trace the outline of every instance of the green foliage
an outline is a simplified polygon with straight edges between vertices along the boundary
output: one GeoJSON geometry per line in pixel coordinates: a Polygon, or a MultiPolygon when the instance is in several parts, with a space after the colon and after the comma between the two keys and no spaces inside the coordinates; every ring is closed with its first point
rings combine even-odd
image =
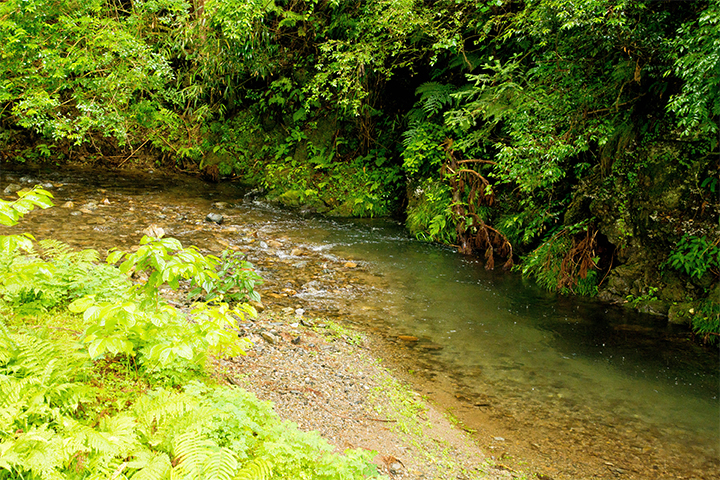
{"type": "Polygon", "coordinates": [[[125,259],[118,268],[122,273],[139,272],[150,272],[143,286],[146,297],[157,302],[159,298],[159,286],[166,284],[174,289],[178,289],[180,280],[190,280],[208,293],[212,286],[219,285],[219,278],[216,269],[220,260],[213,256],[203,256],[194,245],[184,249],[181,243],[176,239],[169,237],[158,239],[144,235],[140,242],[140,247],[134,252],[130,254],[119,251],[114,251],[109,254],[107,260],[108,264],[115,264],[120,260],[125,259]]]}
{"type": "Polygon", "coordinates": [[[413,122],[403,134],[403,167],[408,176],[424,178],[437,172],[445,160],[446,156],[443,144],[448,136],[448,130],[440,125],[428,122],[413,122]]]}
{"type": "MultiPolygon", "coordinates": [[[[0,331],[0,379],[0,477],[5,478],[108,478],[114,475],[124,478],[177,478],[281,478],[362,479],[377,475],[367,452],[349,451],[345,456],[332,453],[333,448],[316,434],[300,432],[295,425],[280,421],[267,402],[260,402],[255,396],[237,388],[210,387],[197,382],[189,382],[181,392],[159,388],[151,389],[137,397],[114,398],[117,408],[97,410],[106,400],[98,399],[102,389],[86,381],[93,376],[93,368],[85,354],[70,343],[40,338],[38,332],[10,333],[3,327],[0,331]]],[[[95,381],[107,382],[112,380],[100,374],[95,381]]]]}
{"type": "Polygon", "coordinates": [[[597,292],[597,275],[596,264],[599,259],[594,254],[594,237],[585,225],[581,224],[566,228],[548,235],[539,246],[523,258],[523,264],[515,268],[521,271],[523,276],[535,278],[538,284],[549,291],[557,291],[564,294],[577,294],[587,296],[594,296],[597,292]],[[585,238],[578,241],[578,237],[581,233],[585,229],[585,238]]]}
{"type": "Polygon", "coordinates": [[[52,194],[46,190],[37,186],[30,190],[25,189],[18,192],[19,199],[12,201],[8,201],[0,199],[0,225],[9,226],[15,225],[21,217],[33,210],[36,206],[45,209],[52,206],[51,198],[53,198],[52,194]]]}
{"type": "Polygon", "coordinates": [[[451,209],[451,201],[450,190],[448,186],[428,179],[414,193],[416,201],[408,207],[408,214],[406,225],[410,232],[415,235],[418,239],[426,241],[435,241],[448,244],[454,243],[457,235],[451,209]]]}
{"type": "Polygon", "coordinates": [[[700,12],[699,16],[683,24],[678,30],[678,36],[674,42],[678,53],[675,65],[675,74],[684,82],[681,92],[674,96],[668,108],[679,116],[679,124],[685,136],[708,135],[713,139],[715,149],[717,145],[718,121],[720,115],[720,45],[715,34],[720,26],[720,3],[714,0],[708,2],[706,8],[700,12]]]}
{"type": "Polygon", "coordinates": [[[206,304],[197,304],[188,316],[170,305],[162,304],[156,310],[141,309],[136,302],[120,300],[112,303],[89,304],[84,298],[68,307],[73,311],[84,311],[84,320],[88,325],[81,340],[87,344],[90,357],[96,359],[109,355],[125,355],[137,358],[144,368],[151,372],[161,371],[180,372],[184,370],[200,370],[204,368],[209,355],[230,356],[244,355],[249,342],[237,339],[237,318],[244,319],[247,314],[255,314],[251,307],[238,307],[231,309],[225,304],[210,306],[206,304]]]}
{"type": "Polygon", "coordinates": [[[698,278],[703,276],[708,271],[713,272],[716,276],[720,275],[720,247],[718,244],[720,240],[709,241],[706,236],[698,237],[693,235],[685,234],[680,240],[668,258],[664,265],[680,271],[692,277],[698,278]]]}
{"type": "Polygon", "coordinates": [[[713,344],[717,342],[720,337],[720,299],[710,297],[699,302],[698,307],[693,310],[691,319],[693,330],[698,334],[702,336],[706,342],[713,344]]]}
{"type": "Polygon", "coordinates": [[[129,288],[130,284],[126,277],[113,268],[97,264],[98,254],[95,250],[72,251],[66,244],[52,240],[41,240],[36,247],[28,236],[1,236],[0,241],[0,297],[22,315],[45,312],[63,306],[76,299],[88,295],[92,295],[99,300],[108,300],[116,298],[129,288]]]}
{"type": "MultiPolygon", "coordinates": [[[[159,479],[313,478],[331,480],[378,478],[371,451],[349,451],[341,455],[315,432],[302,432],[294,425],[280,420],[269,405],[244,390],[198,383],[209,355],[239,355],[248,342],[237,338],[236,319],[255,312],[246,306],[196,304],[188,315],[158,299],[157,289],[165,283],[177,287],[182,276],[195,278],[213,263],[203,262],[194,249],[182,249],[178,241],[145,239],[146,250],[135,256],[127,256],[125,270],[133,266],[153,271],[141,293],[150,302],[131,294],[127,284],[120,300],[95,302],[106,293],[99,288],[67,305],[71,312],[84,312],[82,319],[85,329],[79,340],[66,336],[76,328],[18,328],[18,305],[5,303],[15,323],[11,328],[0,321],[0,479],[118,478],[159,479]],[[182,389],[157,387],[157,381],[179,387],[183,383],[182,389]]],[[[65,284],[74,269],[85,274],[108,269],[125,278],[116,268],[95,264],[97,252],[74,252],[58,241],[40,241],[40,254],[27,236],[2,237],[3,261],[6,266],[42,264],[47,284],[65,284]]],[[[43,313],[39,323],[57,324],[57,316],[43,313]]],[[[115,261],[125,255],[114,253],[115,261]]]]}
{"type": "MultiPolygon", "coordinates": [[[[244,260],[244,254],[224,249],[217,265],[217,278],[206,276],[203,284],[192,289],[188,295],[192,296],[198,295],[203,291],[207,292],[203,300],[208,302],[218,299],[230,302],[241,303],[252,301],[260,302],[260,294],[254,290],[256,285],[262,284],[262,278],[256,272],[252,264],[244,260]]],[[[197,282],[194,278],[192,283],[196,286],[197,282]]]]}

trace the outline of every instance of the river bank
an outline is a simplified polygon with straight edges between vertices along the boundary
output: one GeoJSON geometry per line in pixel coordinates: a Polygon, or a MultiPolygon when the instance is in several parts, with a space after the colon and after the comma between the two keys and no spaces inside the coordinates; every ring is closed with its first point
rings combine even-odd
{"type": "Polygon", "coordinates": [[[284,419],[296,422],[302,430],[316,430],[340,451],[350,448],[359,448],[378,452],[374,460],[380,472],[397,479],[483,479],[530,478],[530,474],[521,476],[482,450],[470,436],[458,426],[457,420],[442,409],[434,406],[395,377],[374,354],[371,341],[365,335],[325,319],[310,319],[288,308],[267,310],[258,317],[241,325],[242,333],[255,344],[247,356],[217,362],[217,373],[228,382],[255,393],[260,399],[272,401],[276,412],[284,419]]]}
{"type": "MultiPolygon", "coordinates": [[[[696,355],[686,341],[687,332],[666,332],[667,343],[660,343],[648,334],[651,327],[592,305],[581,310],[574,302],[539,296],[529,290],[518,300],[514,294],[524,288],[512,275],[491,275],[459,258],[456,254],[411,240],[397,228],[388,229],[379,222],[332,221],[313,216],[301,217],[255,201],[229,185],[208,185],[185,178],[124,172],[115,174],[66,171],[32,175],[23,172],[3,179],[28,184],[27,180],[52,183],[57,208],[30,214],[21,228],[39,238],[56,238],[78,247],[131,249],[152,224],[188,245],[197,245],[203,252],[216,254],[228,247],[245,253],[266,280],[260,290],[268,310],[248,333],[257,338],[262,328],[292,334],[298,307],[306,318],[325,318],[369,332],[365,346],[418,392],[465,424],[484,455],[495,456],[497,462],[517,471],[535,472],[557,480],[584,478],[716,478],[717,457],[711,440],[699,445],[696,425],[680,423],[701,403],[684,386],[689,377],[693,384],[710,381],[701,377],[707,368],[680,377],[679,396],[662,382],[648,382],[646,355],[661,350],[668,369],[659,374],[679,376],[675,365],[685,356],[696,355]],[[523,312],[531,306],[557,323],[526,325],[523,312]],[[467,342],[454,347],[446,342],[452,330],[459,330],[467,342]],[[644,417],[649,404],[670,421],[663,423],[644,417]],[[445,325],[436,314],[438,309],[448,311],[459,324],[445,325]],[[408,263],[419,266],[402,277],[385,267],[408,269],[408,263]],[[610,343],[625,339],[622,361],[610,343]],[[204,220],[209,212],[224,216],[222,225],[204,220]],[[477,332],[477,307],[481,304],[485,327],[477,332]],[[516,355],[549,347],[553,347],[537,357],[516,355]],[[490,325],[492,311],[507,312],[490,325]],[[619,370],[622,383],[606,383],[619,370]],[[410,326],[413,316],[428,322],[426,327],[417,322],[410,326]],[[467,271],[470,278],[453,277],[457,271],[467,271]],[[650,395],[648,403],[635,403],[635,399],[650,395]],[[527,334],[518,338],[513,332],[522,328],[527,334]],[[472,304],[459,304],[462,298],[473,298],[472,304]],[[555,377],[545,381],[543,372],[554,373],[555,377]],[[497,325],[507,325],[496,337],[497,325]],[[556,370],[568,364],[575,370],[556,370]],[[565,378],[583,381],[563,384],[565,378]],[[662,396],[652,391],[662,385],[662,396]],[[478,347],[487,358],[477,357],[478,347]]],[[[334,417],[317,406],[314,392],[288,388],[300,392],[279,394],[267,385],[279,385],[283,375],[275,364],[287,364],[286,378],[311,378],[326,367],[305,371],[295,366],[313,355],[299,354],[302,343],[270,344],[261,336],[255,340],[261,350],[254,375],[268,396],[308,403],[305,416],[316,413],[318,426],[334,417]]],[[[349,362],[366,349],[342,351],[329,356],[349,362]]],[[[343,390],[339,403],[349,408],[356,390],[343,390]]],[[[328,376],[329,385],[344,385],[345,379],[328,376]]],[[[425,473],[423,461],[412,472],[425,473]]],[[[327,430],[345,431],[347,423],[327,430]]],[[[299,323],[298,332],[314,330],[299,323]]],[[[388,449],[384,455],[400,458],[388,449]]],[[[242,374],[242,365],[231,369],[242,374]]]]}

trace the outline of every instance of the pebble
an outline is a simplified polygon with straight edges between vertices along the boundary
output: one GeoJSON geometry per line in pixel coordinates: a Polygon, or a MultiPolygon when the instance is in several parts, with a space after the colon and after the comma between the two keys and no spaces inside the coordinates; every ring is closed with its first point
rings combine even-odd
{"type": "Polygon", "coordinates": [[[74,208],[74,204],[72,201],[68,201],[61,205],[62,208],[66,208],[70,209],[74,208]]]}
{"type": "Polygon", "coordinates": [[[349,261],[344,264],[345,269],[346,268],[355,268],[357,267],[357,263],[349,261]]]}
{"type": "Polygon", "coordinates": [[[223,215],[216,213],[208,213],[205,219],[206,222],[213,222],[219,225],[223,223],[224,219],[223,215]]]}
{"type": "Polygon", "coordinates": [[[141,232],[146,236],[155,238],[160,239],[165,235],[165,230],[157,225],[155,224],[151,224],[141,232]]]}
{"type": "Polygon", "coordinates": [[[271,344],[275,344],[278,342],[278,338],[270,332],[264,331],[260,333],[260,334],[264,340],[271,344]]]}

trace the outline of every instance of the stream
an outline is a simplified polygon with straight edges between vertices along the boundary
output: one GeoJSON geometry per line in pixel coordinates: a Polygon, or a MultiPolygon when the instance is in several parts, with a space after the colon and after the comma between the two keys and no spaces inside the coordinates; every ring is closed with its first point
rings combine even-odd
{"type": "Polygon", "coordinates": [[[140,240],[143,230],[153,223],[186,245],[194,244],[206,253],[219,253],[227,247],[245,252],[267,282],[260,290],[265,304],[304,309],[306,316],[328,316],[355,324],[372,335],[379,354],[422,394],[447,408],[488,452],[511,471],[529,468],[546,472],[542,478],[673,478],[720,479],[720,362],[716,351],[693,343],[686,329],[667,325],[666,319],[642,315],[592,301],[549,294],[514,274],[485,270],[477,259],[461,256],[451,249],[416,241],[396,222],[383,219],[334,219],[285,211],[257,200],[232,183],[209,185],[194,179],[157,173],[69,170],[0,171],[0,194],[7,201],[16,196],[1,193],[10,184],[50,183],[56,208],[32,212],[15,228],[0,227],[0,234],[30,232],[38,238],[56,238],[79,248],[94,248],[104,252],[113,247],[128,250],[140,240]],[[222,226],[204,220],[210,211],[225,216],[222,226]]]}

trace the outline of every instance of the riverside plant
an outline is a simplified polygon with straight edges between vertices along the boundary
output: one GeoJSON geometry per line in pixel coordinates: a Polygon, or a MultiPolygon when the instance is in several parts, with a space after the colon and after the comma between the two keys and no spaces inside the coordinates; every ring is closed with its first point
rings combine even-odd
{"type": "MultiPolygon", "coordinates": [[[[132,286],[122,269],[96,262],[96,254],[74,252],[57,242],[40,246],[29,235],[0,236],[0,456],[0,480],[41,479],[211,479],[228,480],[298,478],[338,480],[379,478],[370,452],[350,449],[341,456],[316,432],[301,432],[296,425],[279,419],[270,404],[241,389],[216,384],[208,375],[211,358],[241,355],[250,343],[237,340],[236,319],[255,313],[250,306],[198,303],[187,314],[159,298],[161,284],[176,288],[182,278],[211,276],[213,262],[192,249],[183,249],[176,239],[144,240],[141,254],[126,257],[130,264],[146,266],[151,272],[146,283],[132,286]],[[53,298],[53,302],[34,309],[29,317],[22,307],[40,298],[53,298]],[[76,285],[98,273],[105,281],[88,283],[82,290],[76,285]],[[16,295],[24,290],[35,295],[16,295]],[[38,248],[49,254],[38,255],[38,248]]],[[[17,222],[24,213],[6,202],[0,205],[0,218],[17,222]]],[[[109,260],[121,258],[117,252],[109,260]]]]}

